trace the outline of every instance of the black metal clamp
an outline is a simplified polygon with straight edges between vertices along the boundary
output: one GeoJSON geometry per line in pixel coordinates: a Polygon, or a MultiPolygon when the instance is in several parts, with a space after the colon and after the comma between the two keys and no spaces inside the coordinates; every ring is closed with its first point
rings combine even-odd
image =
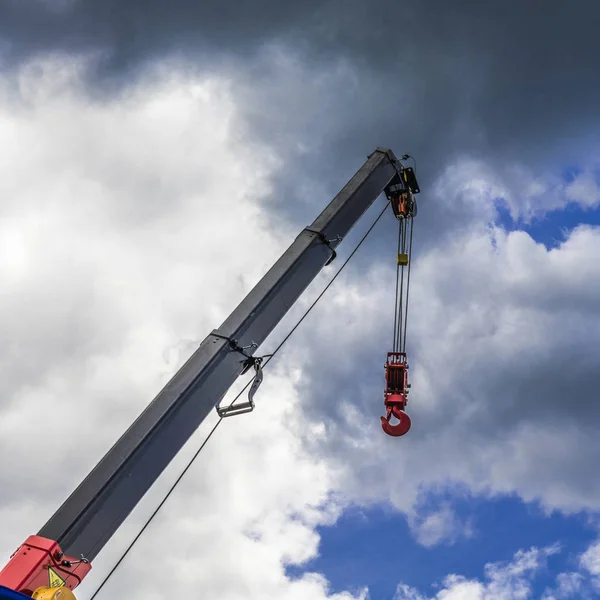
{"type": "Polygon", "coordinates": [[[334,242],[342,241],[343,238],[339,235],[332,239],[328,239],[323,232],[319,231],[306,227],[304,230],[318,235],[320,240],[329,248],[331,252],[331,256],[325,264],[326,267],[333,262],[337,256],[335,249],[330,245],[334,242]]]}
{"type": "MultiPolygon", "coordinates": [[[[81,558],[81,559],[76,561],[72,561],[65,559],[64,558],[61,562],[61,566],[63,566],[67,568],[70,568],[76,565],[81,564],[89,564],[90,562],[87,558],[86,559],[82,553],[81,558]]],[[[60,552],[60,558],[64,557],[64,553],[60,552]]]]}

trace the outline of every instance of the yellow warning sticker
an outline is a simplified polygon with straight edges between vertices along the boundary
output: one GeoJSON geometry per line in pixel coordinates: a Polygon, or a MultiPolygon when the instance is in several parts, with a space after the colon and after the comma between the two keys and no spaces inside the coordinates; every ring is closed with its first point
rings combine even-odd
{"type": "Polygon", "coordinates": [[[57,587],[61,587],[66,585],[66,581],[55,571],[49,567],[48,571],[49,575],[49,587],[53,588],[57,587]]]}

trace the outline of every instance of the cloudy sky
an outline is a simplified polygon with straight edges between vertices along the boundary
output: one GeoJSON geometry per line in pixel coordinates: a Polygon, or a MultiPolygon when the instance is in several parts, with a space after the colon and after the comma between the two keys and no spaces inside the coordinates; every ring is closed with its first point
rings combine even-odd
{"type": "MultiPolygon", "coordinates": [[[[458,600],[594,598],[600,596],[600,403],[600,262],[600,35],[600,6],[590,0],[533,2],[306,0],[294,3],[109,0],[0,0],[0,531],[0,564],[30,533],[34,535],[209,332],[218,325],[379,145],[416,156],[420,187],[408,340],[412,379],[410,434],[392,439],[381,433],[383,363],[392,341],[396,224],[389,215],[267,371],[254,414],[224,421],[184,480],[98,598],[214,597],[226,600],[458,600]]],[[[88,600],[217,420],[209,417],[97,559],[76,597],[88,600]]],[[[381,197],[339,249],[340,258],[320,275],[260,352],[272,350],[327,282],[384,205],[381,197]]]]}

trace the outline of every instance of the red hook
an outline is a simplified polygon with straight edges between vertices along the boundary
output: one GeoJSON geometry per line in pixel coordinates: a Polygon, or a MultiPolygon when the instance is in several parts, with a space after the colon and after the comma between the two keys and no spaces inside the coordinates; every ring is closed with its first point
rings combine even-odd
{"type": "Polygon", "coordinates": [[[391,436],[397,437],[407,434],[411,427],[411,420],[408,414],[403,411],[399,406],[393,405],[387,405],[387,413],[386,417],[381,417],[382,428],[385,433],[391,436]],[[395,424],[390,423],[390,420],[393,415],[399,422],[395,424]]]}

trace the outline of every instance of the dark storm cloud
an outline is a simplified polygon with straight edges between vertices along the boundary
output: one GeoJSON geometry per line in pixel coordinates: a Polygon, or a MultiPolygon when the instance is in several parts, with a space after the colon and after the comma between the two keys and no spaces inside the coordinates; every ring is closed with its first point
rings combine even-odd
{"type": "MultiPolygon", "coordinates": [[[[109,94],[135,80],[144,67],[165,56],[177,56],[194,69],[212,73],[227,69],[238,85],[241,112],[251,133],[270,143],[289,166],[276,177],[272,205],[299,219],[311,219],[322,200],[299,189],[298,181],[318,181],[328,194],[338,191],[341,177],[350,176],[369,152],[383,144],[401,153],[408,152],[418,157],[422,186],[426,189],[440,170],[460,153],[468,152],[501,163],[517,159],[532,167],[562,155],[577,159],[581,136],[595,136],[600,93],[598,82],[600,6],[596,3],[524,2],[482,3],[471,0],[450,3],[440,0],[424,3],[392,1],[373,3],[356,0],[316,0],[293,3],[268,0],[227,4],[217,2],[82,0],[62,4],[9,2],[0,7],[0,33],[5,64],[14,66],[29,58],[57,49],[76,54],[96,53],[97,60],[88,74],[93,94],[109,94]],[[295,67],[276,65],[267,49],[278,43],[294,58],[295,67]],[[345,61],[353,76],[335,76],[341,61],[345,61]],[[297,150],[300,140],[309,146],[307,152],[297,150]]],[[[437,207],[434,212],[423,214],[425,229],[437,238],[447,227],[448,216],[457,223],[470,215],[437,207]]]]}
{"type": "Polygon", "coordinates": [[[203,62],[203,51],[242,53],[266,38],[283,33],[307,11],[311,12],[316,2],[306,2],[295,6],[271,1],[261,2],[237,2],[230,7],[218,2],[197,3],[186,0],[162,1],[75,0],[64,4],[61,9],[51,2],[37,2],[33,3],[5,2],[0,9],[0,34],[6,45],[6,57],[11,64],[17,64],[30,57],[50,51],[59,50],[75,53],[100,52],[104,54],[103,69],[95,75],[102,77],[126,73],[132,77],[143,63],[175,51],[187,52],[191,60],[203,62]]]}
{"type": "MultiPolygon", "coordinates": [[[[103,51],[104,59],[98,78],[116,74],[133,76],[143,63],[176,51],[207,69],[220,53],[244,59],[257,56],[252,52],[272,41],[286,42],[315,67],[342,55],[349,58],[361,74],[361,88],[355,92],[339,89],[339,114],[352,117],[334,143],[350,148],[396,141],[401,136],[403,146],[426,158],[435,150],[448,152],[468,146],[491,150],[502,148],[519,153],[525,145],[538,147],[538,136],[583,132],[596,113],[600,94],[598,83],[600,5],[594,2],[524,2],[482,3],[471,0],[450,3],[440,0],[424,3],[389,1],[374,3],[355,0],[281,2],[270,0],[225,4],[220,2],[160,1],[75,0],[58,9],[50,2],[4,2],[0,10],[0,30],[7,62],[14,64],[34,55],[58,49],[74,53],[103,51]]],[[[278,106],[267,103],[268,113],[278,106]]]]}
{"type": "MultiPolygon", "coordinates": [[[[329,3],[311,17],[310,27],[290,35],[288,45],[306,67],[303,89],[310,88],[320,73],[331,73],[331,87],[321,86],[308,101],[300,85],[284,85],[269,62],[253,70],[248,96],[254,100],[244,106],[258,135],[274,141],[277,148],[295,168],[281,172],[278,186],[280,201],[301,206],[307,204],[297,185],[297,179],[315,180],[327,185],[333,194],[361,163],[367,153],[379,145],[391,146],[398,154],[407,152],[417,157],[422,189],[427,190],[443,168],[465,152],[483,158],[499,168],[514,161],[534,170],[581,159],[597,129],[600,88],[597,84],[600,40],[596,34],[599,8],[593,3],[580,4],[577,14],[564,4],[447,2],[421,4],[392,2],[374,5],[358,2],[342,4],[329,3]],[[337,62],[343,57],[351,64],[356,81],[335,77],[337,62]],[[311,148],[306,154],[293,150],[298,136],[311,148]]],[[[471,217],[459,203],[453,210],[438,204],[434,210],[421,212],[421,231],[429,231],[433,240],[471,217]]]]}

